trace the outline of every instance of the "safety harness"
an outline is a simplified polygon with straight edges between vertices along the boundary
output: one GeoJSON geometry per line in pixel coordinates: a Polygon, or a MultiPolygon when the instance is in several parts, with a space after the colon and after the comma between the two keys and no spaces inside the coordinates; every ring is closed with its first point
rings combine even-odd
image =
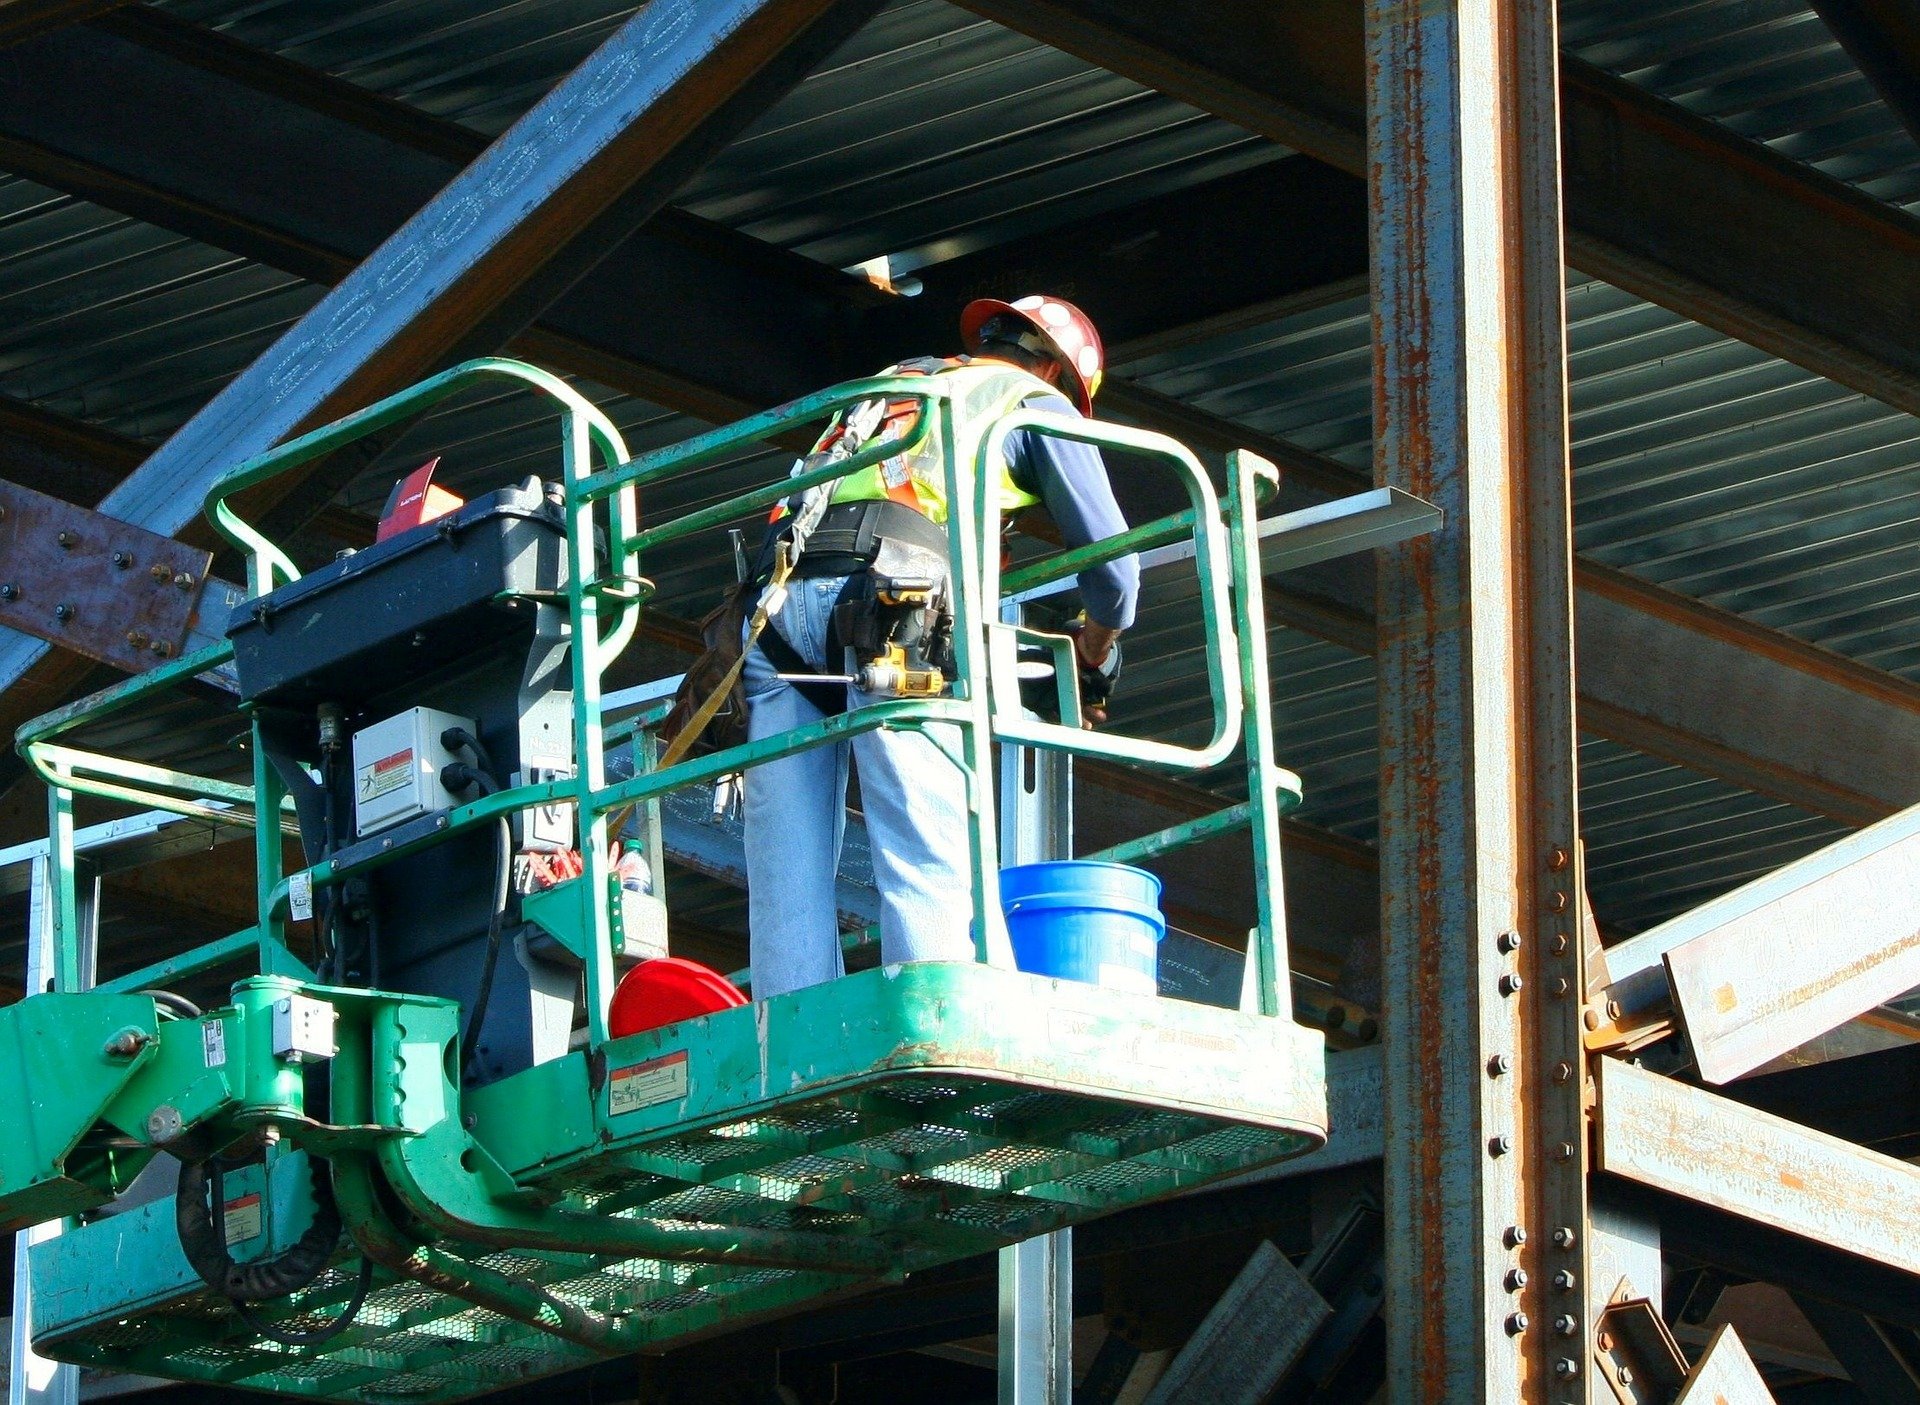
{"type": "MultiPolygon", "coordinates": [[[[945,528],[944,455],[938,416],[921,416],[919,399],[864,400],[841,411],[794,471],[798,475],[850,458],[872,442],[900,441],[900,452],[830,485],[819,485],[774,508],[757,567],[702,629],[712,627],[708,653],[723,670],[695,665],[664,729],[671,740],[659,763],[663,768],[684,758],[723,709],[731,727],[744,727],[744,700],[740,687],[746,659],[756,643],[781,674],[811,674],[814,668],[769,623],[785,603],[788,580],[843,576],[848,580],[832,611],[826,655],[829,666],[853,653],[852,675],[871,689],[899,696],[937,696],[951,675],[951,596],[945,528]],[[744,605],[758,595],[750,615],[744,605]]],[[[1043,381],[1015,368],[964,358],[919,358],[888,369],[894,375],[966,374],[957,423],[984,425],[1036,394],[1054,393],[1043,381]]],[[[822,714],[837,715],[847,709],[844,684],[788,679],[822,714]]],[[[1038,502],[1000,465],[1002,507],[1011,510],[1038,502]]]]}
{"type": "MultiPolygon", "coordinates": [[[[847,578],[830,614],[824,657],[831,671],[852,649],[855,672],[897,648],[906,670],[951,677],[951,600],[948,579],[946,531],[916,510],[891,498],[831,504],[807,540],[805,552],[793,572],[794,579],[847,578]]],[[[780,673],[806,675],[814,669],[775,627],[758,636],[759,646],[780,673]]],[[[826,716],[838,715],[847,709],[845,685],[789,679],[792,685],[826,716]]]]}

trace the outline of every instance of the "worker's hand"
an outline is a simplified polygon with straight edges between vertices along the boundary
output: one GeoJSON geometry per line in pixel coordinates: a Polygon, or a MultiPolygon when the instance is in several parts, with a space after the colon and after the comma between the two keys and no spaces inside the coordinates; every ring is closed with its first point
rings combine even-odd
{"type": "Polygon", "coordinates": [[[1120,635],[1120,631],[1088,620],[1084,616],[1070,623],[1065,629],[1073,638],[1079,660],[1083,666],[1098,669],[1104,667],[1120,635]]]}
{"type": "Polygon", "coordinates": [[[1120,673],[1121,653],[1118,642],[1120,631],[1088,620],[1084,616],[1065,625],[1062,630],[1072,638],[1078,663],[1083,725],[1090,728],[1107,723],[1109,714],[1106,705],[1111,697],[1120,673]]]}

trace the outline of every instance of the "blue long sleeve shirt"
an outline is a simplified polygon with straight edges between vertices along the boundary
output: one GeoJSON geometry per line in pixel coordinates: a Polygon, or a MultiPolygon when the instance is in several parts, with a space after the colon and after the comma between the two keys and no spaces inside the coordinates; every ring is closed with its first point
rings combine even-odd
{"type": "MultiPolygon", "coordinates": [[[[1044,502],[1067,547],[1086,546],[1122,533],[1129,527],[1114,497],[1103,459],[1096,447],[1021,428],[1006,439],[1007,462],[1015,483],[1044,502]]],[[[1077,580],[1089,619],[1115,630],[1132,626],[1138,598],[1139,568],[1137,556],[1128,555],[1081,572],[1077,580]]],[[[1031,408],[1078,417],[1078,412],[1063,395],[1030,401],[1031,408]]]]}

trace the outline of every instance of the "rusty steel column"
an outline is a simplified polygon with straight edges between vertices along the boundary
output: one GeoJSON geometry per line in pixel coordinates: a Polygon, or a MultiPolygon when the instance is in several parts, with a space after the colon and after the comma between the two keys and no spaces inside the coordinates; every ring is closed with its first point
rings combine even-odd
{"type": "Polygon", "coordinates": [[[1369,183],[1375,300],[1377,478],[1442,506],[1445,528],[1380,555],[1379,630],[1388,1398],[1397,1405],[1585,1401],[1591,1346],[1583,1305],[1586,1251],[1577,832],[1556,33],[1552,0],[1367,0],[1369,183]]]}

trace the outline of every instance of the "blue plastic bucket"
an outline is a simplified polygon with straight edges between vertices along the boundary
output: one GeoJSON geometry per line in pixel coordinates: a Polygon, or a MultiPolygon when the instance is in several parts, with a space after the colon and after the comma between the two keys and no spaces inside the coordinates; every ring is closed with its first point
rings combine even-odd
{"type": "Polygon", "coordinates": [[[1128,865],[1086,861],[1058,861],[1003,868],[999,875],[1002,903],[1018,970],[1146,994],[1157,994],[1158,947],[1167,926],[1158,904],[1162,885],[1156,875],[1128,865]]]}

